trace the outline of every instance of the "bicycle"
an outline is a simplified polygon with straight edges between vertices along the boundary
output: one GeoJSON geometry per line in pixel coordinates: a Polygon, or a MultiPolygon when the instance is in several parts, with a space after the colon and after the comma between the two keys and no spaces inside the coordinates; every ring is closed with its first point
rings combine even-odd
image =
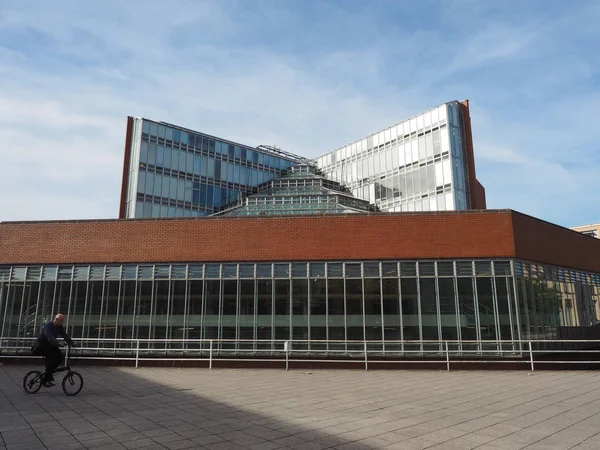
{"type": "MultiPolygon", "coordinates": [[[[84,381],[82,376],[76,371],[72,370],[71,363],[71,350],[73,347],[69,345],[68,348],[65,365],[56,369],[53,373],[53,375],[61,372],[67,371],[67,373],[63,379],[62,384],[62,389],[65,394],[69,396],[75,396],[82,390],[84,381]]],[[[46,371],[32,370],[25,375],[23,379],[23,389],[28,394],[35,394],[41,389],[46,371]]]]}

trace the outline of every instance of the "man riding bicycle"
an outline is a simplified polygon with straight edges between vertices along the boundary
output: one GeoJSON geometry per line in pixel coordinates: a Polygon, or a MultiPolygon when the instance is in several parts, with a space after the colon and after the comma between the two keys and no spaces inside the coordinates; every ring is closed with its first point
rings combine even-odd
{"type": "Polygon", "coordinates": [[[60,344],[57,338],[62,337],[69,345],[74,346],[74,342],[66,332],[62,324],[65,318],[64,314],[57,314],[54,319],[45,325],[38,339],[36,351],[37,355],[45,357],[46,365],[46,370],[42,385],[49,387],[54,386],[54,380],[53,373],[60,365],[64,359],[64,355],[60,349],[60,344]]]}

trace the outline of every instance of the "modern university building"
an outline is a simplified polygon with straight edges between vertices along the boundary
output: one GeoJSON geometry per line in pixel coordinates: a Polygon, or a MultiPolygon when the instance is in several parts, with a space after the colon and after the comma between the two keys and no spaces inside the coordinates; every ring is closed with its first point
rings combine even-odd
{"type": "Polygon", "coordinates": [[[356,350],[393,358],[410,352],[440,351],[445,340],[458,350],[516,350],[520,346],[496,341],[555,339],[570,326],[584,330],[596,324],[600,315],[600,240],[511,210],[485,210],[485,191],[476,179],[468,103],[450,102],[312,160],[264,146],[250,147],[172,125],[128,117],[120,219],[0,223],[0,352],[23,352],[46,319],[58,312],[66,313],[70,335],[85,340],[85,350],[113,356],[132,351],[139,340],[149,353],[196,355],[206,353],[210,345],[216,354],[240,353],[257,357],[282,351],[284,341],[292,341],[292,351],[323,357],[352,356],[356,350]]]}
{"type": "MultiPolygon", "coordinates": [[[[485,209],[485,191],[476,178],[468,102],[453,101],[437,107],[319,157],[313,162],[328,179],[342,183],[356,198],[365,200],[388,212],[485,209]]],[[[218,212],[225,205],[256,192],[258,185],[280,176],[293,165],[308,161],[304,158],[268,146],[250,147],[165,123],[130,117],[127,122],[123,183],[120,218],[133,218],[203,216],[218,212]]]]}

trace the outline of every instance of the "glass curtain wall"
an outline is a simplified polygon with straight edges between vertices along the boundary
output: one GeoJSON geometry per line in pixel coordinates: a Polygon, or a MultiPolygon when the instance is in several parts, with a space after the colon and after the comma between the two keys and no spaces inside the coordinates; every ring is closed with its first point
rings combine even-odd
{"type": "Polygon", "coordinates": [[[291,166],[302,161],[301,157],[284,152],[250,147],[170,125],[134,117],[131,147],[130,171],[128,175],[127,217],[175,217],[208,215],[218,211],[223,206],[253,192],[254,187],[280,175],[291,166]]]}
{"type": "Polygon", "coordinates": [[[449,102],[333,151],[316,159],[316,163],[326,176],[347,186],[355,196],[376,205],[383,211],[428,211],[469,209],[468,177],[465,164],[462,119],[458,102],[449,102]]]}
{"type": "Polygon", "coordinates": [[[39,334],[42,326],[58,312],[67,314],[66,326],[73,337],[83,340],[85,347],[98,354],[112,354],[140,346],[147,352],[162,354],[181,354],[208,349],[209,343],[183,340],[216,340],[213,350],[259,355],[280,348],[274,341],[292,340],[293,351],[332,355],[362,352],[366,343],[369,353],[395,355],[413,352],[436,354],[443,350],[443,341],[450,341],[451,348],[467,352],[499,349],[498,340],[556,339],[559,326],[590,326],[599,320],[600,275],[521,261],[497,260],[457,260],[453,261],[398,261],[189,264],[44,266],[0,267],[0,334],[2,348],[26,344],[39,334]]]}

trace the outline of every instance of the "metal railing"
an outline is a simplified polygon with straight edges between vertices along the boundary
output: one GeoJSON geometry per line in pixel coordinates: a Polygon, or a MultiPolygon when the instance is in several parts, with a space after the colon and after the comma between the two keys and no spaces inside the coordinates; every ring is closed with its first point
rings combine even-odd
{"type": "MultiPolygon", "coordinates": [[[[447,371],[462,364],[501,364],[526,365],[532,371],[541,365],[584,365],[597,364],[600,368],[600,340],[546,340],[434,341],[430,340],[398,341],[255,340],[202,339],[74,339],[80,351],[79,359],[98,360],[130,361],[137,369],[143,361],[189,361],[204,362],[211,370],[215,362],[282,363],[287,371],[293,363],[351,363],[364,365],[364,371],[371,366],[410,364],[430,364],[445,365],[447,371]]],[[[34,344],[35,338],[0,338],[0,358],[32,358],[30,348],[34,344]]]]}

